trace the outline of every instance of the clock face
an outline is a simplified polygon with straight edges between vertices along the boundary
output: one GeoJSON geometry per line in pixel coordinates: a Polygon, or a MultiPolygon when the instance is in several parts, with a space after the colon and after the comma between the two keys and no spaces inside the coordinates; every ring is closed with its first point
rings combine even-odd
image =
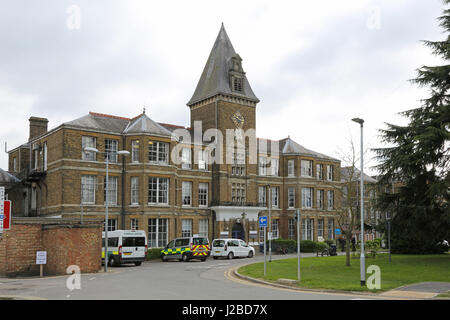
{"type": "Polygon", "coordinates": [[[244,123],[244,118],[239,111],[238,111],[233,114],[232,119],[234,123],[237,128],[242,128],[244,123]]]}

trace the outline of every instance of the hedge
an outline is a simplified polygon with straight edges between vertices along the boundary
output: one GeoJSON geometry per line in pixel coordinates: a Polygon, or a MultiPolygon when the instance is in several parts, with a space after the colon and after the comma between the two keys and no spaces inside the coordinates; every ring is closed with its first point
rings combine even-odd
{"type": "Polygon", "coordinates": [[[160,259],[160,253],[163,248],[150,248],[147,253],[146,260],[151,260],[160,259]]]}

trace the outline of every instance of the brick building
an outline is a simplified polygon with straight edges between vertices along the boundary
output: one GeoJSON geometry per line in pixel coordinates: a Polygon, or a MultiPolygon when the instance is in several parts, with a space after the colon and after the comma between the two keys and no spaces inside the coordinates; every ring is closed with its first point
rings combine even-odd
{"type": "Polygon", "coordinates": [[[207,236],[211,239],[223,236],[238,237],[250,242],[259,242],[263,236],[258,228],[257,217],[271,212],[274,238],[296,238],[296,227],[293,219],[296,208],[302,208],[302,221],[303,239],[334,238],[336,208],[340,207],[340,160],[309,150],[289,138],[278,141],[256,139],[256,109],[259,101],[253,92],[242,66],[242,58],[235,52],[223,25],[192,97],[187,104],[190,111],[191,123],[189,128],[156,122],[144,112],[134,118],[117,117],[93,112],[48,131],[46,119],[31,117],[29,142],[9,151],[9,171],[14,172],[28,187],[21,205],[24,215],[72,218],[80,217],[99,218],[104,217],[106,200],[109,205],[109,230],[135,228],[148,231],[149,247],[161,247],[174,237],[198,234],[207,236]],[[109,158],[109,192],[105,191],[105,157],[109,158]],[[97,148],[99,153],[85,152],[84,147],[97,148]],[[130,156],[117,155],[119,150],[129,150],[130,156]],[[223,139],[227,133],[233,133],[232,139],[223,139]],[[192,139],[197,133],[201,140],[192,139]]]}

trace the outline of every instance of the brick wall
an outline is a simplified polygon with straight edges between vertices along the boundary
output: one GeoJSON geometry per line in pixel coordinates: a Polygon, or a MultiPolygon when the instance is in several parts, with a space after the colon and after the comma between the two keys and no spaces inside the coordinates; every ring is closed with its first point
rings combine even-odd
{"type": "Polygon", "coordinates": [[[29,218],[15,218],[11,230],[5,232],[0,242],[0,275],[15,276],[26,276],[39,275],[39,266],[35,264],[36,256],[36,251],[47,251],[47,263],[44,267],[44,275],[59,275],[66,274],[67,267],[71,265],[78,265],[83,273],[97,272],[101,267],[101,240],[102,224],[95,220],[84,221],[83,223],[73,220],[29,218]]]}

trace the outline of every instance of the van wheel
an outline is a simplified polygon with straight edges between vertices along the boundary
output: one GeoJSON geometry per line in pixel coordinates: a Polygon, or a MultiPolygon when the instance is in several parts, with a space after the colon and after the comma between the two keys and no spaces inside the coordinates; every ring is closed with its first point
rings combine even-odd
{"type": "Polygon", "coordinates": [[[228,255],[228,259],[230,259],[230,260],[234,258],[234,256],[233,252],[230,252],[228,255]]]}
{"type": "Polygon", "coordinates": [[[216,256],[214,256],[213,259],[217,260],[219,258],[216,256]]]}
{"type": "Polygon", "coordinates": [[[185,262],[189,261],[188,253],[187,255],[186,253],[182,255],[182,261],[185,262]]]}
{"type": "Polygon", "coordinates": [[[136,265],[134,266],[139,266],[143,263],[141,261],[133,263],[136,265]]]}
{"type": "Polygon", "coordinates": [[[163,254],[161,255],[161,259],[163,262],[167,262],[167,258],[165,254],[163,254]]]}
{"type": "Polygon", "coordinates": [[[252,258],[253,256],[253,251],[250,251],[248,255],[248,258],[252,258]]]}
{"type": "Polygon", "coordinates": [[[111,267],[115,266],[115,259],[112,257],[110,257],[108,261],[108,265],[111,267]]]}
{"type": "Polygon", "coordinates": [[[202,263],[203,262],[206,261],[207,258],[201,258],[202,263]]]}

